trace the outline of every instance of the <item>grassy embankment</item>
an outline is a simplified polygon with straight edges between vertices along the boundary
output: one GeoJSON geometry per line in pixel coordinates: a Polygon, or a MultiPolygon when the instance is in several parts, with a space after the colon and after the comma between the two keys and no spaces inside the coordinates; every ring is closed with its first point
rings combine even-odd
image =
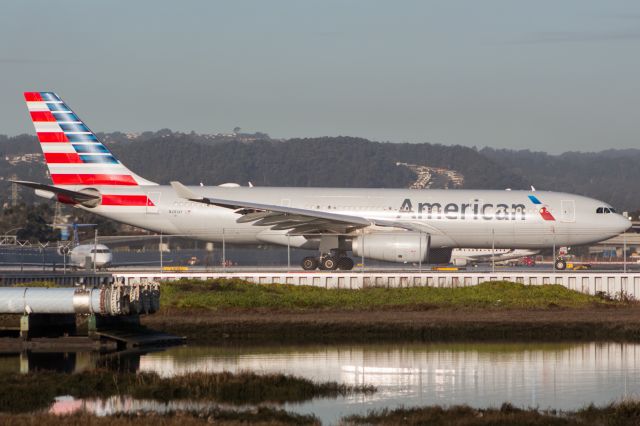
{"type": "Polygon", "coordinates": [[[163,283],[161,293],[161,312],[144,318],[145,325],[172,333],[185,336],[193,343],[220,343],[225,341],[266,342],[311,342],[322,343],[343,341],[356,342],[469,340],[640,340],[640,305],[623,296],[617,300],[583,294],[558,285],[527,286],[508,282],[490,282],[475,286],[452,288],[419,287],[413,288],[369,288],[355,291],[291,285],[258,285],[239,280],[181,281],[163,283]]]}
{"type": "Polygon", "coordinates": [[[369,288],[360,290],[330,289],[308,286],[280,285],[259,285],[240,280],[217,279],[208,281],[182,280],[175,282],[166,282],[162,284],[161,303],[162,308],[173,308],[216,310],[253,310],[257,309],[297,311],[306,310],[366,310],[456,308],[498,308],[515,309],[578,308],[598,306],[614,306],[622,303],[573,291],[559,285],[526,286],[522,284],[503,282],[489,282],[474,286],[451,288],[421,287],[401,288],[369,288]]]}
{"type": "Polygon", "coordinates": [[[374,393],[376,388],[369,386],[357,387],[339,384],[334,382],[316,383],[309,380],[280,374],[260,375],[248,372],[235,374],[227,372],[221,373],[195,373],[167,378],[163,378],[153,373],[116,373],[105,370],[68,374],[50,372],[37,372],[26,375],[17,373],[0,373],[0,412],[28,412],[49,406],[57,395],[69,395],[79,398],[121,396],[162,401],[179,400],[204,400],[235,405],[244,404],[299,402],[318,397],[333,397],[355,393],[374,393]]]}
{"type": "Polygon", "coordinates": [[[552,426],[569,425],[595,426],[614,425],[640,425],[640,402],[630,401],[610,405],[602,408],[592,406],[576,411],[565,412],[561,411],[545,411],[534,409],[522,409],[516,408],[509,404],[503,404],[502,408],[476,409],[466,406],[454,406],[446,408],[436,406],[375,411],[363,416],[350,416],[342,420],[343,425],[431,425],[438,426],[463,425],[467,426],[506,425],[552,426]]]}

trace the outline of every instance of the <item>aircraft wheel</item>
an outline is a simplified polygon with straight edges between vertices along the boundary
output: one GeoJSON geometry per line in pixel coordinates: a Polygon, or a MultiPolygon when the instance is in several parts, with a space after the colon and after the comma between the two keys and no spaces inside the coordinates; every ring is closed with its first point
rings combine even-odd
{"type": "Polygon", "coordinates": [[[337,265],[338,269],[343,270],[352,270],[354,266],[354,262],[351,258],[347,257],[342,257],[338,259],[338,263],[337,265]]]}
{"type": "Polygon", "coordinates": [[[319,263],[317,258],[313,257],[305,257],[302,262],[302,268],[305,270],[314,270],[318,267],[319,263]]]}
{"type": "Polygon", "coordinates": [[[566,261],[563,259],[557,259],[555,262],[554,266],[556,270],[565,270],[566,268],[566,261]]]}
{"type": "Polygon", "coordinates": [[[326,270],[333,270],[337,269],[338,265],[338,261],[335,257],[331,256],[325,256],[321,261],[320,265],[321,269],[326,270]]]}

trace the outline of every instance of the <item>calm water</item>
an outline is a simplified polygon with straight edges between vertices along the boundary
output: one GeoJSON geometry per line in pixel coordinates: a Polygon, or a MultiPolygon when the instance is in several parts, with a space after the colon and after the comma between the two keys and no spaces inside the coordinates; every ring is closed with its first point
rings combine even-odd
{"type": "MultiPolygon", "coordinates": [[[[443,344],[405,344],[219,348],[213,347],[181,347],[159,352],[107,358],[86,354],[75,354],[62,359],[66,371],[89,369],[96,365],[109,365],[132,370],[155,372],[163,376],[180,375],[188,372],[253,371],[259,373],[284,373],[320,381],[333,381],[354,385],[375,385],[379,391],[372,395],[358,395],[335,399],[319,399],[300,404],[287,404],[282,408],[300,413],[313,413],[327,424],[335,423],[342,416],[381,408],[402,406],[467,404],[477,407],[498,406],[507,400],[518,406],[566,409],[578,409],[590,403],[602,405],[628,397],[640,397],[640,345],[614,343],[512,344],[447,343],[443,344]]],[[[83,410],[102,415],[118,412],[145,410],[165,411],[180,408],[203,409],[208,403],[174,402],[167,404],[127,398],[112,398],[104,401],[61,398],[50,409],[56,412],[83,410]]],[[[13,363],[5,358],[5,368],[26,370],[29,363],[43,362],[43,358],[13,363]]]]}

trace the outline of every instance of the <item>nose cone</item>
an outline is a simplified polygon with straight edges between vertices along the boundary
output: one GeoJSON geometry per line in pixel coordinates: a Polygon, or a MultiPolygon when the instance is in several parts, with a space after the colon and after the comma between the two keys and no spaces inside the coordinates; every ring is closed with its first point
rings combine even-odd
{"type": "Polygon", "coordinates": [[[631,220],[619,214],[614,214],[612,218],[611,217],[612,223],[613,221],[612,226],[617,232],[619,234],[624,232],[631,228],[632,224],[631,220]]]}

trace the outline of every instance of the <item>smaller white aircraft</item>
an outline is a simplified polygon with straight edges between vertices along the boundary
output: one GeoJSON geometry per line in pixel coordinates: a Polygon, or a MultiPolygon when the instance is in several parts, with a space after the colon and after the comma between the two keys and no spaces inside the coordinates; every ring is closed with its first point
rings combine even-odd
{"type": "Polygon", "coordinates": [[[113,258],[111,251],[106,245],[97,243],[89,244],[79,244],[78,227],[97,226],[93,224],[78,224],[74,223],[73,225],[54,225],[52,226],[66,229],[70,227],[73,229],[73,239],[72,246],[64,245],[59,246],[58,253],[68,259],[66,265],[73,269],[104,269],[111,266],[113,258]]]}
{"type": "Polygon", "coordinates": [[[73,269],[93,269],[95,264],[95,269],[104,269],[111,266],[113,258],[111,251],[105,244],[81,244],[69,249],[63,246],[60,250],[60,254],[68,257],[67,266],[73,269]],[[65,253],[65,249],[68,251],[65,253]]]}
{"type": "Polygon", "coordinates": [[[522,258],[528,256],[532,256],[538,253],[538,250],[515,249],[486,249],[464,248],[457,248],[452,250],[451,263],[457,266],[464,266],[471,264],[498,262],[522,258]]]}

